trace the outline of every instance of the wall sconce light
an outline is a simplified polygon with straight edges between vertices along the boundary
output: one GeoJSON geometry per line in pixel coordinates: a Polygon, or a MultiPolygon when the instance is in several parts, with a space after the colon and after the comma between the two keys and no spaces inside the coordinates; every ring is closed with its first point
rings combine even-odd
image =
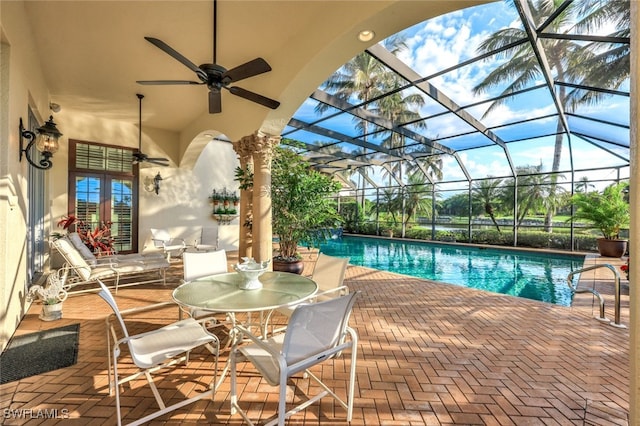
{"type": "Polygon", "coordinates": [[[58,140],[62,135],[58,130],[51,115],[50,119],[42,126],[37,129],[37,134],[24,128],[22,118],[20,118],[19,133],[20,131],[20,148],[19,161],[22,160],[23,153],[30,164],[39,169],[46,170],[51,168],[53,164],[51,158],[59,148],[58,140]],[[31,158],[30,152],[31,148],[34,143],[36,144],[36,149],[41,152],[43,157],[37,165],[31,158]],[[30,142],[23,149],[24,139],[26,139],[30,142]]]}
{"type": "Polygon", "coordinates": [[[160,174],[160,172],[158,172],[156,176],[152,179],[149,177],[145,178],[144,187],[146,191],[151,192],[155,192],[158,196],[160,187],[160,183],[163,179],[160,174]]]}

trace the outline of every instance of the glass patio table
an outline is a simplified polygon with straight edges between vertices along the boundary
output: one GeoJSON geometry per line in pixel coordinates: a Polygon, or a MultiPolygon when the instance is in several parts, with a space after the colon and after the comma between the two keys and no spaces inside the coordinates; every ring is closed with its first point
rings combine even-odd
{"type": "MultiPolygon", "coordinates": [[[[247,319],[242,323],[247,327],[258,327],[262,336],[266,339],[266,324],[263,324],[262,312],[296,304],[313,296],[318,290],[317,284],[311,279],[295,274],[283,272],[265,272],[259,278],[263,288],[252,290],[244,290],[239,287],[243,280],[239,273],[233,272],[208,276],[184,283],[175,289],[172,295],[175,302],[193,311],[203,311],[226,314],[229,322],[229,340],[226,347],[233,345],[238,337],[235,327],[237,313],[247,313],[247,319]],[[251,322],[251,314],[255,312],[260,312],[260,322],[256,324],[251,322]]],[[[216,390],[219,386],[229,370],[229,357],[218,381],[215,385],[216,390]]]]}
{"type": "Polygon", "coordinates": [[[173,299],[179,304],[191,309],[208,311],[216,313],[247,313],[271,310],[295,304],[314,295],[318,288],[316,283],[310,279],[296,274],[281,272],[266,272],[258,278],[263,285],[261,289],[245,290],[239,288],[243,278],[236,272],[203,277],[183,284],[174,290],[173,299]]]}

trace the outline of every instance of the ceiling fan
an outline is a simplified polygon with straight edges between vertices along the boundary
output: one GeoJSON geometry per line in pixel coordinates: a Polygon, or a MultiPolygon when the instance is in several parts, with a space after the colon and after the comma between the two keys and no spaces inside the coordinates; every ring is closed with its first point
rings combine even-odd
{"type": "Polygon", "coordinates": [[[213,114],[222,112],[221,97],[221,90],[225,89],[235,95],[275,110],[281,104],[277,101],[237,86],[230,86],[230,84],[248,78],[271,71],[271,67],[263,58],[259,57],[229,70],[216,63],[217,0],[213,1],[213,63],[197,66],[188,59],[161,40],[151,37],[145,37],[145,39],[184,65],[196,74],[199,81],[179,80],[150,80],[137,81],[138,84],[147,85],[201,85],[206,84],[209,89],[209,113],[213,114]]]}
{"type": "Polygon", "coordinates": [[[143,162],[147,162],[161,166],[168,166],[169,161],[167,158],[157,157],[149,157],[145,154],[142,151],[141,145],[142,141],[141,131],[142,127],[141,119],[142,115],[142,100],[145,96],[141,94],[136,94],[139,100],[139,143],[138,150],[132,154],[133,160],[133,164],[138,164],[143,162]]]}

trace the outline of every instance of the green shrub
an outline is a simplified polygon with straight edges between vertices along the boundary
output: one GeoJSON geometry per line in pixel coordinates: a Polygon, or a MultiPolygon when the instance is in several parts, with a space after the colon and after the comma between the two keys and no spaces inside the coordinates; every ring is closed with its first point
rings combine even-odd
{"type": "MultiPolygon", "coordinates": [[[[467,230],[437,230],[433,239],[431,237],[431,227],[412,227],[405,230],[405,238],[412,239],[430,241],[451,242],[481,244],[501,246],[513,246],[514,236],[512,232],[504,232],[500,233],[494,229],[473,230],[471,242],[469,240],[467,230]]],[[[571,250],[571,238],[570,233],[558,228],[558,231],[550,234],[543,231],[523,230],[518,231],[518,247],[525,247],[546,249],[571,250]]],[[[574,234],[575,245],[574,249],[578,251],[597,251],[597,235],[581,234],[574,234]]],[[[393,227],[380,223],[380,236],[388,236],[386,230],[393,229],[394,237],[401,238],[401,225],[393,227]]],[[[376,235],[376,223],[370,221],[362,224],[360,234],[367,235],[376,235]]]]}

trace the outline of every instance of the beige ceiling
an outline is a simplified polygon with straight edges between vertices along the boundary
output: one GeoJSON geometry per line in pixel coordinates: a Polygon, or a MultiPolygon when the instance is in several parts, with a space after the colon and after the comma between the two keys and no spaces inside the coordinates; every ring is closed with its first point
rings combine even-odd
{"type": "Polygon", "coordinates": [[[370,44],[409,26],[433,16],[482,2],[476,1],[302,1],[266,0],[262,1],[220,0],[218,4],[217,63],[229,69],[261,55],[272,67],[272,72],[241,81],[236,85],[281,101],[281,107],[273,111],[223,91],[223,113],[215,115],[207,114],[207,86],[143,86],[136,84],[136,80],[172,79],[195,80],[195,75],[187,68],[145,40],[144,35],[159,38],[196,64],[212,63],[213,1],[26,1],[24,5],[38,49],[52,101],[67,109],[82,111],[104,117],[135,122],[138,112],[136,93],[144,93],[144,125],[179,132],[186,140],[207,129],[215,129],[234,139],[260,129],[278,134],[299,106],[318,85],[338,67],[367,46],[355,38],[359,30],[372,28],[377,36],[370,44]]]}

